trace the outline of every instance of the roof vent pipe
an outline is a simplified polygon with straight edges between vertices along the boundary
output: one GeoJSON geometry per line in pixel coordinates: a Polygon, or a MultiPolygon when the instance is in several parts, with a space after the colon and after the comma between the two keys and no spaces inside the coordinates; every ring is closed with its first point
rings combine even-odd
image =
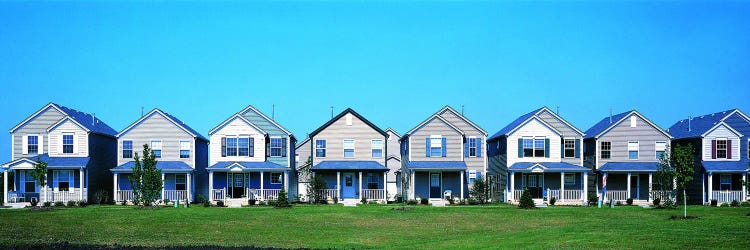
{"type": "Polygon", "coordinates": [[[463,104],[461,107],[461,115],[463,116],[464,115],[464,111],[465,107],[463,104]]]}
{"type": "Polygon", "coordinates": [[[95,113],[92,113],[92,125],[95,125],[96,124],[95,120],[96,121],[95,113]]]}
{"type": "Polygon", "coordinates": [[[612,109],[610,106],[609,112],[610,110],[609,114],[610,112],[609,119],[610,125],[612,122],[612,109]]]}
{"type": "Polygon", "coordinates": [[[691,131],[691,122],[692,118],[690,115],[688,118],[688,131],[691,131]]]}
{"type": "Polygon", "coordinates": [[[272,104],[272,120],[276,121],[275,120],[275,104],[272,104]]]}

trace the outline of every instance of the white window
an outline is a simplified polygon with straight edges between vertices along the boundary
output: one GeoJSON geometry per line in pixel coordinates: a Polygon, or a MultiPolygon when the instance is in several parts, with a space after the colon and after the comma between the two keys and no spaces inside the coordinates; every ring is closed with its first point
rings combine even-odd
{"type": "Polygon", "coordinates": [[[186,190],[186,175],[182,174],[178,174],[180,175],[175,175],[175,190],[186,190]]]}
{"type": "Polygon", "coordinates": [[[534,157],[545,157],[545,139],[534,139],[534,157]]]}
{"type": "Polygon", "coordinates": [[[630,127],[636,127],[637,119],[635,115],[634,115],[630,117],[630,127]]]}
{"type": "Polygon", "coordinates": [[[630,160],[638,160],[639,156],[639,142],[634,142],[630,141],[632,142],[628,142],[628,156],[630,160]]]}
{"type": "Polygon", "coordinates": [[[347,158],[354,158],[355,156],[355,140],[351,139],[345,139],[343,142],[344,153],[344,157],[347,158]]]}
{"type": "Polygon", "coordinates": [[[575,156],[575,139],[564,139],[563,143],[564,149],[564,158],[574,158],[575,156]]]}
{"type": "Polygon", "coordinates": [[[469,138],[468,140],[469,146],[468,144],[469,150],[469,156],[472,157],[476,157],[477,155],[478,145],[481,140],[478,138],[469,138]]]}
{"type": "Polygon", "coordinates": [[[731,180],[731,175],[727,174],[724,174],[720,175],[720,190],[730,190],[732,189],[731,180]]]}
{"type": "Polygon", "coordinates": [[[345,121],[347,126],[352,126],[352,114],[350,113],[345,116],[345,121]]]}
{"type": "Polygon", "coordinates": [[[179,146],[180,144],[180,150],[179,152],[180,158],[190,158],[190,147],[191,149],[190,141],[180,141],[179,146]]]}
{"type": "Polygon", "coordinates": [[[564,182],[565,186],[570,186],[575,185],[575,174],[566,174],[564,178],[564,182]]]}
{"type": "Polygon", "coordinates": [[[270,183],[273,184],[282,184],[282,173],[271,173],[271,178],[270,183]]]}
{"type": "Polygon", "coordinates": [[[469,179],[468,183],[474,183],[475,179],[476,181],[477,171],[475,170],[470,170],[468,173],[468,179],[469,179]]]}
{"type": "Polygon", "coordinates": [[[74,134],[72,133],[65,133],[64,132],[62,141],[63,149],[63,153],[66,154],[70,154],[74,153],[74,134]]]}
{"type": "Polygon", "coordinates": [[[372,153],[372,157],[374,158],[378,158],[383,157],[383,140],[372,140],[371,143],[372,153]]]}
{"type": "Polygon", "coordinates": [[[442,141],[442,136],[438,135],[432,135],[430,138],[430,156],[433,157],[441,157],[442,155],[442,146],[443,148],[442,141]]]}
{"type": "Polygon", "coordinates": [[[27,153],[30,154],[38,154],[39,149],[38,146],[39,140],[37,135],[28,135],[27,138],[27,153]]]}
{"type": "Polygon", "coordinates": [[[279,138],[271,138],[270,141],[270,156],[273,157],[283,157],[284,155],[284,145],[285,141],[283,138],[277,137],[279,138]]]}
{"type": "Polygon", "coordinates": [[[316,143],[316,157],[320,157],[322,158],[326,157],[326,140],[317,140],[315,141],[316,143]]]}
{"type": "Polygon", "coordinates": [[[727,139],[723,138],[721,139],[717,139],[716,142],[716,158],[719,159],[726,159],[727,157],[727,139]]]}
{"type": "Polygon", "coordinates": [[[666,151],[666,146],[667,148],[666,142],[656,142],[655,145],[656,156],[656,160],[657,160],[661,159],[662,155],[664,155],[666,151]]]}
{"type": "Polygon", "coordinates": [[[124,159],[128,159],[133,158],[133,141],[131,140],[124,140],[122,143],[123,150],[122,152],[122,156],[124,159]]]}
{"type": "Polygon", "coordinates": [[[160,140],[153,140],[152,139],[151,144],[152,151],[156,158],[161,158],[162,154],[162,141],[160,140]]]}

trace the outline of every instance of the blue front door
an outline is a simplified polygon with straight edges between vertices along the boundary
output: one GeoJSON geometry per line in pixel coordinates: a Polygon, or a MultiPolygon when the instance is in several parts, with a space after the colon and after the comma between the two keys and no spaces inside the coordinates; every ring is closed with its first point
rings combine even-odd
{"type": "Polygon", "coordinates": [[[343,178],[342,198],[355,198],[356,196],[356,191],[354,183],[354,174],[352,173],[344,173],[343,178]]]}

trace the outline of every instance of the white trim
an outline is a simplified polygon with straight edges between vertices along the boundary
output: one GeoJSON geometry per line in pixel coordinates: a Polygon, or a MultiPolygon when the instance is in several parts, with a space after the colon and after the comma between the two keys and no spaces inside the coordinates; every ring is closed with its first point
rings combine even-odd
{"type": "MultiPolygon", "coordinates": [[[[268,151],[267,154],[270,158],[279,158],[283,157],[283,151],[282,153],[283,145],[283,141],[284,137],[282,136],[275,135],[273,136],[269,136],[269,148],[268,146],[269,152],[268,151]],[[281,155],[275,156],[272,154],[273,150],[272,141],[274,139],[279,139],[281,140],[281,144],[278,148],[281,155]]],[[[287,140],[287,149],[289,146],[289,140],[287,140]]],[[[287,157],[289,157],[289,154],[287,154],[287,157]]],[[[239,144],[239,139],[238,141],[238,146],[239,144]]],[[[239,151],[238,153],[239,156],[239,151]]],[[[239,146],[238,149],[239,150],[239,146]]]]}
{"type": "Polygon", "coordinates": [[[371,158],[376,159],[383,157],[385,153],[385,147],[386,141],[382,139],[371,139],[371,158]],[[376,157],[372,156],[372,152],[377,149],[373,147],[373,143],[376,141],[380,141],[381,145],[381,147],[379,148],[381,151],[381,157],[376,157]]]}
{"type": "Polygon", "coordinates": [[[627,150],[628,154],[627,159],[630,160],[639,160],[640,158],[640,145],[639,141],[627,141],[627,150]],[[635,159],[631,159],[630,156],[630,151],[633,151],[630,149],[630,145],[631,143],[635,143],[637,146],[637,151],[636,149],[637,154],[637,158],[635,159]]]}
{"type": "Polygon", "coordinates": [[[46,132],[49,133],[53,130],[51,129],[54,128],[69,120],[70,121],[80,128],[86,132],[90,132],[90,130],[86,127],[81,124],[71,117],[66,115],[66,116],[57,122],[50,126],[46,129],[46,132]]]}
{"type": "Polygon", "coordinates": [[[394,134],[400,138],[396,138],[398,141],[401,137],[402,136],[393,129],[389,127],[389,129],[388,127],[385,131],[387,135],[388,131],[392,132],[394,134]]]}
{"type": "Polygon", "coordinates": [[[655,141],[654,144],[654,151],[656,159],[654,160],[659,160],[659,156],[657,152],[659,151],[657,147],[658,144],[660,143],[664,143],[664,151],[665,155],[667,153],[666,149],[668,148],[668,142],[666,141],[655,141]]]}
{"type": "Polygon", "coordinates": [[[554,117],[562,122],[571,128],[575,131],[578,132],[581,137],[582,137],[586,134],[568,122],[560,116],[556,114],[557,113],[551,111],[548,107],[544,106],[543,108],[536,113],[535,113],[534,117],[535,117],[543,111],[545,110],[549,113],[554,117]]]}
{"type": "Polygon", "coordinates": [[[727,115],[720,120],[723,121],[730,117],[732,114],[736,113],[740,115],[743,118],[749,123],[750,123],[750,117],[748,116],[743,112],[738,109],[735,109],[727,115]]]}
{"type": "Polygon", "coordinates": [[[56,104],[50,102],[46,105],[30,116],[25,119],[9,130],[9,133],[14,133],[17,129],[21,127],[31,120],[35,118],[50,107],[52,107],[65,116],[69,115],[63,111],[61,110],[63,109],[58,108],[56,104]]]}
{"type": "Polygon", "coordinates": [[[474,123],[463,115],[459,113],[451,107],[447,105],[445,107],[436,113],[437,114],[441,113],[446,110],[451,111],[455,115],[466,122],[473,127],[483,133],[484,137],[488,135],[488,132],[487,132],[476,124],[474,123]]]}
{"type": "Polygon", "coordinates": [[[739,137],[743,137],[744,135],[740,133],[727,124],[723,121],[723,120],[719,122],[702,134],[701,133],[701,137],[705,137],[716,129],[720,126],[722,125],[739,137]]]}
{"type": "Polygon", "coordinates": [[[637,117],[635,116],[630,115],[629,117],[630,121],[630,127],[632,128],[636,128],[637,126],[637,117]]]}
{"type": "Polygon", "coordinates": [[[633,115],[637,115],[639,117],[651,126],[666,136],[670,139],[674,139],[673,138],[670,134],[647,118],[640,113],[636,110],[632,110],[628,115],[624,116],[619,120],[613,123],[608,127],[604,130],[595,136],[593,137],[596,139],[600,138],[602,136],[607,133],[612,129],[622,122],[627,118],[633,115]]]}
{"type": "Polygon", "coordinates": [[[283,184],[283,182],[284,181],[278,180],[284,176],[282,172],[270,172],[270,178],[269,183],[272,184],[283,184]],[[279,182],[274,182],[274,175],[277,174],[281,174],[278,176],[280,177],[275,180],[279,182]]]}
{"type": "Polygon", "coordinates": [[[545,126],[551,131],[560,136],[562,136],[562,133],[551,125],[535,115],[530,117],[526,120],[505,134],[508,138],[509,137],[523,127],[533,120],[536,120],[541,123],[545,126]]]}
{"type": "Polygon", "coordinates": [[[577,138],[573,138],[565,137],[566,138],[562,138],[562,145],[563,151],[561,157],[561,158],[566,159],[575,159],[575,146],[577,138]],[[565,156],[566,151],[567,149],[565,143],[566,140],[572,140],[573,142],[573,155],[574,156],[570,157],[565,156]]]}
{"type": "Polygon", "coordinates": [[[313,154],[314,158],[327,158],[327,139],[317,139],[314,141],[313,148],[313,154]],[[317,142],[318,140],[323,141],[325,142],[326,146],[320,149],[324,149],[325,155],[321,157],[317,156],[317,142]]]}

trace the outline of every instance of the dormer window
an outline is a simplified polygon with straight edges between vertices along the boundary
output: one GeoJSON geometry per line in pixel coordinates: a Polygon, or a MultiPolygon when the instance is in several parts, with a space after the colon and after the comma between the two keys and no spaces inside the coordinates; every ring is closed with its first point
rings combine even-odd
{"type": "Polygon", "coordinates": [[[716,158],[719,159],[727,159],[727,140],[725,139],[717,139],[716,142],[716,158]]]}

